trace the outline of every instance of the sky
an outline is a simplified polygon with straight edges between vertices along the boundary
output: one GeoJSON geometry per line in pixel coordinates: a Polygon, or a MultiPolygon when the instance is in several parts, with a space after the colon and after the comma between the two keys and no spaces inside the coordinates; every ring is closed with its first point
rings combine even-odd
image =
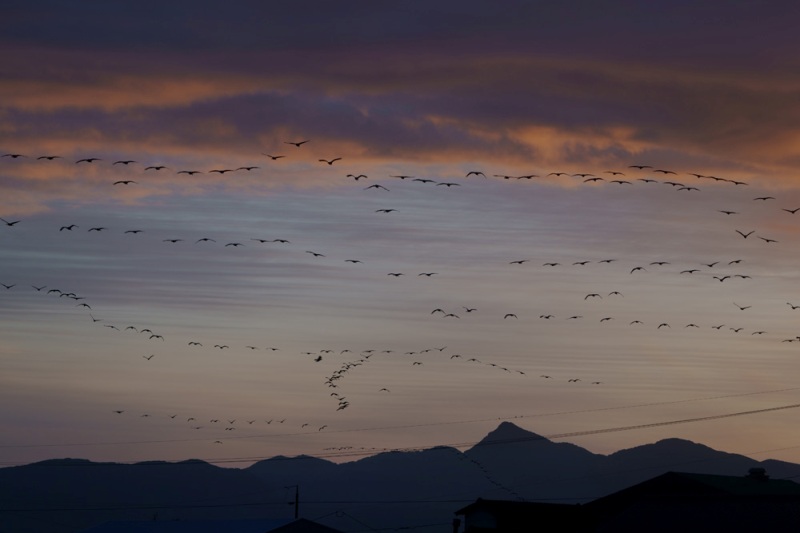
{"type": "Polygon", "coordinates": [[[237,467],[273,456],[307,454],[343,462],[386,450],[473,445],[502,421],[603,454],[675,436],[747,456],[800,462],[798,359],[800,355],[800,128],[800,45],[795,36],[800,9],[791,2],[508,2],[434,1],[422,3],[240,2],[4,2],[0,19],[0,218],[0,467],[64,457],[126,462],[196,458],[237,467]]]}

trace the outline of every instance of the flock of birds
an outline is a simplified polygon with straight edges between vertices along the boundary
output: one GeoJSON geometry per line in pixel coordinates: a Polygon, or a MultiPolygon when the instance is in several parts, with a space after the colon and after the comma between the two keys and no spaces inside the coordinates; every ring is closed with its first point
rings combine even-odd
{"type": "MultiPolygon", "coordinates": [[[[534,373],[478,357],[448,351],[447,346],[400,350],[343,348],[310,349],[301,353],[312,364],[334,359],[340,365],[321,379],[320,384],[327,387],[336,412],[346,410],[352,403],[344,391],[349,374],[380,359],[404,359],[415,368],[437,360],[481,366],[520,377],[562,381],[571,384],[602,385],[604,381],[594,378],[534,373]]],[[[607,170],[596,173],[569,173],[556,171],[543,174],[505,175],[470,169],[460,180],[443,181],[403,174],[391,174],[387,179],[449,189],[468,185],[473,179],[513,181],[573,178],[588,186],[666,186],[684,194],[701,194],[703,182],[746,189],[749,184],[742,181],[695,173],[684,174],[691,182],[679,181],[678,172],[636,163],[623,170],[607,170]]],[[[545,271],[602,268],[637,276],[655,273],[683,278],[705,278],[711,283],[729,284],[750,282],[756,275],[741,269],[748,263],[737,256],[694,265],[661,259],[635,264],[616,257],[598,257],[572,261],[556,258],[543,261],[528,257],[506,257],[504,263],[508,269],[538,268],[545,271]]],[[[628,327],[651,328],[656,331],[707,329],[769,338],[767,331],[740,324],[706,323],[691,320],[681,323],[662,321],[648,323],[635,317],[596,313],[597,306],[604,302],[625,299],[626,291],[619,287],[609,290],[588,292],[573,304],[578,311],[561,316],[547,312],[529,318],[513,308],[494,317],[498,321],[578,322],[592,320],[600,324],[622,323],[628,327]]],[[[168,334],[149,327],[115,322],[96,309],[88,298],[65,287],[51,287],[44,283],[25,283],[7,279],[2,281],[0,292],[28,290],[66,302],[98,327],[121,334],[131,334],[155,343],[140,356],[146,364],[157,364],[162,356],[156,343],[163,343],[168,334]]],[[[262,425],[319,432],[328,428],[328,424],[318,425],[284,416],[255,419],[177,414],[134,413],[129,409],[109,409],[115,415],[129,415],[144,419],[159,416],[184,423],[194,430],[221,428],[226,432],[262,425]]],[[[258,164],[207,169],[173,169],[164,163],[143,164],[133,159],[105,160],[99,157],[83,157],[70,164],[83,166],[108,164],[112,167],[141,168],[141,177],[109,180],[109,187],[137,187],[151,174],[171,172],[192,177],[204,174],[252,173],[263,166],[258,164]]],[[[219,246],[232,249],[266,245],[297,246],[284,236],[246,236],[231,241],[218,241],[210,236],[162,235],[153,239],[165,245],[219,246]]],[[[114,228],[102,225],[84,227],[66,219],[52,231],[64,234],[80,232],[124,234],[134,238],[148,238],[147,231],[140,228],[114,228]]],[[[480,303],[455,308],[439,307],[423,311],[431,319],[467,322],[471,317],[481,315],[480,303]]],[[[236,346],[205,339],[181,339],[179,343],[197,350],[241,350],[277,352],[280,346],[236,346]]],[[[780,240],[757,229],[731,223],[730,237],[752,242],[754,237],[766,245],[778,244],[780,240]]],[[[30,156],[22,153],[6,153],[1,157],[14,163],[29,162],[47,164],[68,159],[59,155],[30,156]]],[[[396,279],[403,277],[436,278],[444,275],[437,271],[385,271],[384,276],[396,279]]],[[[0,218],[8,231],[24,231],[25,218],[0,218]]],[[[366,193],[383,194],[395,188],[387,181],[362,187],[366,193]]],[[[326,252],[301,248],[296,252],[314,260],[330,260],[326,252]]],[[[734,222],[740,209],[718,208],[715,213],[734,222]]],[[[317,158],[318,163],[330,168],[343,161],[343,157],[317,158]]],[[[389,215],[402,211],[400,205],[373,210],[376,214],[389,215]]],[[[282,153],[261,153],[272,163],[291,157],[282,153]]],[[[776,337],[783,343],[800,342],[800,336],[792,333],[776,337]]],[[[778,209],[791,217],[800,211],[800,207],[779,205],[778,209]]],[[[775,196],[755,196],[749,201],[761,203],[778,202],[775,196]]],[[[310,140],[284,142],[291,150],[302,149],[310,140]]],[[[336,260],[354,266],[365,264],[363,259],[344,257],[336,260]]],[[[368,175],[347,173],[344,177],[358,182],[371,179],[368,175]]],[[[731,301],[731,305],[745,314],[752,306],[731,301]]],[[[800,302],[786,301],[787,311],[800,311],[800,302]]],[[[375,386],[375,394],[391,394],[390,388],[375,386]]],[[[13,172],[7,165],[0,172],[13,172]]]]}

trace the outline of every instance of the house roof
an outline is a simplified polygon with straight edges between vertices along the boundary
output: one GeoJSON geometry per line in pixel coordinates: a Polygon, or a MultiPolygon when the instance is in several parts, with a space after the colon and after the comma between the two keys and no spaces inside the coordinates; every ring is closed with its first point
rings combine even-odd
{"type": "Polygon", "coordinates": [[[478,498],[476,501],[456,511],[455,515],[465,515],[478,510],[501,514],[505,516],[512,515],[519,513],[526,513],[534,511],[539,511],[543,509],[552,509],[565,508],[574,509],[576,504],[549,503],[506,500],[493,500],[478,498]]]}
{"type": "Polygon", "coordinates": [[[747,496],[791,496],[800,497],[800,484],[789,480],[762,479],[746,476],[730,476],[671,472],[671,474],[705,485],[730,495],[747,496]]]}
{"type": "Polygon", "coordinates": [[[658,497],[670,495],[684,498],[704,496],[730,497],[783,498],[800,498],[800,484],[787,480],[773,480],[764,475],[730,476],[674,472],[668,472],[664,474],[588,503],[586,507],[596,507],[623,500],[642,497],[658,497]]]}

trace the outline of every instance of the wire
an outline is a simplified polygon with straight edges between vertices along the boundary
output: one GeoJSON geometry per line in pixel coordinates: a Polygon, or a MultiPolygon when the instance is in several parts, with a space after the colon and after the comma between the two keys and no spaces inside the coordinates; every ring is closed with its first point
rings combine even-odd
{"type": "MultiPolygon", "coordinates": [[[[436,422],[415,424],[334,430],[327,431],[328,434],[362,432],[454,425],[503,420],[508,420],[545,417],[608,411],[646,407],[670,405],[683,403],[759,395],[793,391],[799,391],[800,387],[792,387],[771,390],[694,398],[618,406],[522,415],[507,417],[486,418],[444,422],[436,422]]],[[[193,438],[189,439],[172,439],[150,440],[66,443],[60,444],[55,443],[39,444],[0,444],[0,449],[15,448],[33,448],[93,446],[133,445],[196,442],[205,441],[209,438],[193,438]]],[[[283,437],[303,435],[307,435],[307,432],[248,435],[227,436],[225,440],[239,440],[272,437],[283,437]]],[[[221,462],[232,462],[224,459],[217,461],[212,460],[206,461],[214,464],[221,462]]],[[[390,449],[373,449],[367,452],[393,451],[390,449]]],[[[317,457],[323,457],[327,456],[336,457],[338,454],[322,454],[317,457]]],[[[361,452],[353,455],[366,455],[361,452]]],[[[9,466],[18,463],[8,463],[9,466]]],[[[235,462],[242,462],[237,459],[235,462]]]]}
{"type": "MultiPolygon", "coordinates": [[[[471,441],[433,445],[413,446],[400,448],[384,449],[385,452],[420,451],[440,447],[461,448],[479,445],[483,446],[499,444],[545,440],[555,440],[573,437],[635,430],[736,417],[799,408],[800,404],[789,405],[723,414],[627,426],[578,431],[541,436],[537,435],[512,439],[500,439],[487,442],[479,441],[471,441]]],[[[290,460],[298,460],[298,457],[280,457],[245,457],[221,459],[204,461],[199,460],[183,461],[179,463],[163,462],[148,462],[116,463],[112,464],[128,464],[132,466],[173,466],[177,464],[185,464],[193,462],[214,464],[235,463],[268,459],[275,461],[290,460]]],[[[63,462],[59,460],[51,460],[33,464],[32,466],[107,466],[108,463],[76,462],[63,462]]],[[[307,458],[312,459],[336,458],[360,456],[366,456],[372,454],[375,450],[370,451],[353,451],[324,454],[307,458]]]]}

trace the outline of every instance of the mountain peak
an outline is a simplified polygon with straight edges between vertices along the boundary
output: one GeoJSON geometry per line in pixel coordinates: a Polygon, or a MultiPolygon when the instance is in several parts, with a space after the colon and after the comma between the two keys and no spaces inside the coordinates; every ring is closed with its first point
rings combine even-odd
{"type": "Polygon", "coordinates": [[[491,444],[524,442],[537,441],[539,440],[546,441],[549,439],[524,429],[508,421],[502,421],[498,427],[485,436],[476,446],[491,444]]]}

